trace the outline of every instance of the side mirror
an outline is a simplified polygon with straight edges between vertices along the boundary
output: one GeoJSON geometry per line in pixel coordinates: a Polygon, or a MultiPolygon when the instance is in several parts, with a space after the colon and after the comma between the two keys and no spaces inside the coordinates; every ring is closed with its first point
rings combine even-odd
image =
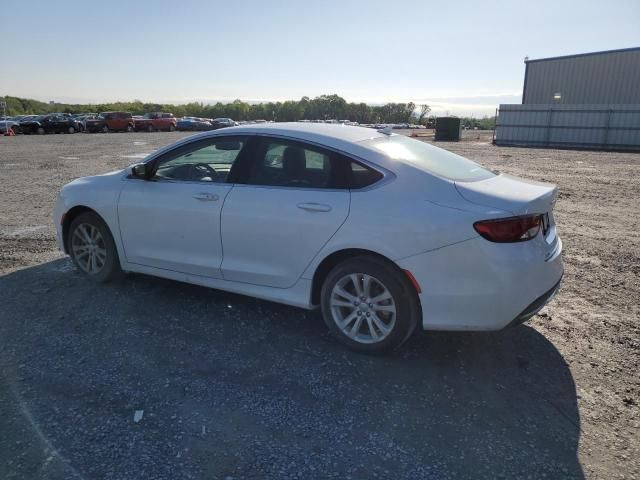
{"type": "Polygon", "coordinates": [[[146,180],[150,172],[146,164],[144,163],[138,163],[140,164],[136,164],[131,167],[131,173],[133,177],[144,179],[146,180]]]}

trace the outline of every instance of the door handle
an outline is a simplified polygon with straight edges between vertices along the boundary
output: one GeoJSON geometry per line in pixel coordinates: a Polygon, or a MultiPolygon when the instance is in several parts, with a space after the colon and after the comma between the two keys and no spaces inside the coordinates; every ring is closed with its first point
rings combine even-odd
{"type": "Polygon", "coordinates": [[[332,210],[332,207],[329,205],[317,203],[298,203],[297,207],[304,210],[314,212],[328,212],[332,210]]]}
{"type": "Polygon", "coordinates": [[[217,194],[203,193],[200,193],[193,195],[193,198],[202,201],[216,201],[220,198],[217,194]]]}

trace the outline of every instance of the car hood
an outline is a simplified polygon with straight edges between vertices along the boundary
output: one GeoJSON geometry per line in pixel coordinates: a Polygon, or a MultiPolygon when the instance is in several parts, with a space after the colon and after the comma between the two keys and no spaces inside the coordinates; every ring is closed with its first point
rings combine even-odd
{"type": "Polygon", "coordinates": [[[502,174],[483,180],[471,182],[454,182],[458,193],[466,200],[473,203],[500,209],[518,215],[534,213],[544,213],[552,210],[557,197],[558,190],[556,185],[524,179],[504,174],[502,174]]]}

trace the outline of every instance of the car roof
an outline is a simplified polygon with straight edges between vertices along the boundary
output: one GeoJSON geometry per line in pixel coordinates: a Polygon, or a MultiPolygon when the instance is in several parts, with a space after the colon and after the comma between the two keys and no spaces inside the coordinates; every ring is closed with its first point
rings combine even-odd
{"type": "Polygon", "coordinates": [[[150,161],[179,146],[195,141],[219,136],[238,135],[270,135],[317,144],[328,148],[332,148],[362,158],[363,155],[369,159],[372,155],[379,158],[374,163],[386,168],[385,157],[375,150],[360,143],[366,140],[390,136],[373,129],[339,124],[325,124],[290,122],[270,123],[252,124],[223,128],[186,137],[180,141],[153,152],[145,161],[150,161]]]}
{"type": "Polygon", "coordinates": [[[374,138],[383,137],[385,135],[373,129],[362,127],[352,126],[340,124],[308,123],[296,122],[288,122],[284,123],[274,123],[252,124],[226,128],[219,133],[226,132],[237,134],[245,132],[252,134],[267,134],[288,136],[308,141],[322,143],[330,145],[336,141],[340,143],[346,142],[351,143],[355,143],[374,138]]]}

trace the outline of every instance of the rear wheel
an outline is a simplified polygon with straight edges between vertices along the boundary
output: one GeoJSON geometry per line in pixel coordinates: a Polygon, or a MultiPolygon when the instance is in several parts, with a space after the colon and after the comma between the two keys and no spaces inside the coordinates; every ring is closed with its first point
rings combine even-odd
{"type": "Polygon", "coordinates": [[[400,346],[410,337],[418,323],[420,312],[417,293],[400,269],[389,262],[375,257],[361,256],[346,261],[336,266],[328,275],[322,287],[321,298],[323,318],[333,335],[344,344],[355,351],[371,354],[379,354],[388,352],[400,346]]]}
{"type": "Polygon", "coordinates": [[[126,130],[128,132],[133,132],[134,130],[134,128],[132,124],[128,124],[126,130]]]}
{"type": "Polygon", "coordinates": [[[40,135],[44,135],[46,133],[44,128],[42,127],[38,127],[37,129],[37,133],[40,135]]]}
{"type": "Polygon", "coordinates": [[[104,133],[108,133],[109,131],[109,129],[107,125],[104,125],[101,130],[103,134],[104,133]]]}
{"type": "Polygon", "coordinates": [[[172,124],[170,124],[169,129],[170,132],[172,132],[176,130],[176,127],[172,124]]]}
{"type": "Polygon", "coordinates": [[[88,212],[80,215],[74,219],[69,229],[67,242],[68,250],[76,267],[94,281],[99,282],[105,282],[118,277],[121,273],[118,255],[113,238],[108,228],[101,218],[94,213],[88,212]]]}
{"type": "Polygon", "coordinates": [[[75,128],[72,126],[71,125],[68,129],[68,133],[71,134],[75,133],[75,128]]]}
{"type": "Polygon", "coordinates": [[[154,129],[152,125],[148,125],[147,127],[147,131],[151,133],[152,131],[153,133],[154,129]]]}

